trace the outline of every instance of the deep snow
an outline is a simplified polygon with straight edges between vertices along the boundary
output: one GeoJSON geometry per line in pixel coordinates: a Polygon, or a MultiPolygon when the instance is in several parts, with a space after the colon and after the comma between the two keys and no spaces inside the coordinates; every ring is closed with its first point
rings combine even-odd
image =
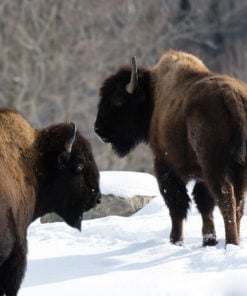
{"type": "MultiPolygon", "coordinates": [[[[23,296],[66,295],[77,296],[82,295],[99,296],[130,296],[134,295],[151,296],[195,295],[200,296],[241,296],[247,295],[247,216],[243,217],[241,227],[241,243],[239,247],[229,245],[225,249],[223,221],[217,208],[215,212],[215,219],[219,244],[215,247],[201,247],[201,219],[193,204],[185,225],[185,247],[174,246],[169,243],[170,221],[168,211],[158,191],[157,184],[155,178],[149,174],[129,172],[101,172],[101,185],[102,193],[114,193],[125,197],[129,197],[136,194],[151,194],[157,196],[149,204],[136,214],[128,218],[112,216],[93,220],[82,221],[82,233],[71,228],[64,223],[41,224],[37,221],[30,226],[28,235],[29,247],[27,271],[19,295],[23,296]]],[[[194,183],[190,183],[187,188],[190,192],[194,183]]]]}

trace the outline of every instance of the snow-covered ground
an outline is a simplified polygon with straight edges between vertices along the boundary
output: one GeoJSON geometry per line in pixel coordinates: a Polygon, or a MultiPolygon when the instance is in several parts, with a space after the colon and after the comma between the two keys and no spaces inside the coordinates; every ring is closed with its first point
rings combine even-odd
{"type": "MultiPolygon", "coordinates": [[[[150,194],[158,195],[149,204],[136,214],[128,218],[112,216],[93,220],[82,221],[82,233],[71,228],[64,223],[41,224],[37,221],[30,226],[28,235],[29,247],[27,271],[19,295],[24,296],[64,295],[75,296],[83,295],[98,296],[133,296],[137,295],[150,296],[196,295],[201,296],[241,296],[247,295],[247,215],[242,218],[241,239],[240,247],[228,246],[225,250],[224,241],[224,231],[222,218],[217,208],[215,212],[215,219],[219,243],[216,247],[201,247],[201,219],[193,205],[185,225],[185,247],[174,246],[169,243],[170,221],[167,209],[159,194],[156,182],[153,176],[144,173],[124,172],[101,172],[101,188],[103,193],[114,193],[128,197],[134,194],[150,194]]],[[[190,192],[193,184],[189,183],[188,189],[190,192]]]]}

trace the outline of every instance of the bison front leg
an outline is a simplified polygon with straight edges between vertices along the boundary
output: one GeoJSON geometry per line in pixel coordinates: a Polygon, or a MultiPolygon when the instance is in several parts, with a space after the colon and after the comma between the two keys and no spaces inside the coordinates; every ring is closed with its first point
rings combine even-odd
{"type": "Polygon", "coordinates": [[[194,187],[193,192],[194,199],[202,218],[202,226],[203,246],[213,246],[217,244],[215,227],[214,222],[213,216],[213,212],[215,205],[215,201],[204,184],[200,182],[197,182],[194,187]]]}
{"type": "Polygon", "coordinates": [[[162,195],[169,210],[170,215],[172,224],[172,227],[170,235],[170,242],[177,245],[183,245],[183,222],[187,215],[188,210],[190,206],[190,199],[187,193],[186,187],[184,183],[176,175],[176,174],[162,163],[155,161],[155,170],[159,186],[160,191],[162,195]]]}
{"type": "Polygon", "coordinates": [[[23,239],[21,243],[20,240],[17,239],[15,243],[12,251],[9,257],[3,264],[1,268],[2,276],[2,280],[4,288],[5,294],[3,295],[10,296],[16,296],[20,287],[24,275],[26,264],[26,239],[23,239]]]}

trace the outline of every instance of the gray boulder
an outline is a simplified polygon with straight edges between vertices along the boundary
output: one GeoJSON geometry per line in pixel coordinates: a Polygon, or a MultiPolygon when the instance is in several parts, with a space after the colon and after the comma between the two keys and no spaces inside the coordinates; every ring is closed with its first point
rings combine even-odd
{"type": "MultiPolygon", "coordinates": [[[[109,216],[115,215],[120,216],[127,217],[132,215],[141,209],[155,197],[153,196],[136,196],[129,198],[125,198],[116,196],[112,194],[102,195],[101,203],[94,208],[89,211],[84,213],[83,219],[85,220],[104,217],[109,216]]],[[[54,213],[51,213],[41,217],[41,223],[45,223],[60,222],[64,220],[61,217],[54,213]]]]}
{"type": "Polygon", "coordinates": [[[85,213],[84,214],[84,219],[89,219],[98,218],[102,217],[115,215],[120,216],[127,217],[132,215],[141,209],[155,197],[153,196],[135,196],[131,198],[124,198],[116,196],[112,194],[108,194],[110,195],[102,195],[102,199],[101,204],[97,205],[97,207],[85,213]]]}

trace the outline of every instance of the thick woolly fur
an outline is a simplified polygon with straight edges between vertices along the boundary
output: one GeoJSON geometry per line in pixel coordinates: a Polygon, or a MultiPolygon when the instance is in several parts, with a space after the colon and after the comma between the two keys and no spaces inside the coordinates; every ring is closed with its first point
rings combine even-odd
{"type": "Polygon", "coordinates": [[[213,220],[213,210],[215,205],[219,205],[225,224],[225,232],[226,244],[239,244],[240,221],[243,214],[244,196],[247,187],[246,178],[246,134],[247,86],[242,82],[229,76],[216,74],[210,71],[201,60],[194,56],[183,52],[167,51],[153,68],[140,68],[139,73],[139,86],[133,95],[126,94],[125,87],[129,81],[131,68],[122,68],[114,75],[105,80],[100,93],[100,99],[97,118],[95,124],[95,130],[102,139],[112,144],[113,148],[120,156],[124,156],[138,144],[143,141],[149,143],[154,157],[154,167],[161,193],[169,209],[172,225],[170,236],[171,243],[183,244],[183,223],[190,205],[190,199],[187,193],[186,184],[190,179],[195,179],[196,183],[193,193],[195,201],[202,217],[202,225],[203,245],[213,245],[217,244],[215,228],[213,220]]]}
{"type": "Polygon", "coordinates": [[[99,188],[99,174],[88,142],[78,132],[70,156],[66,155],[64,145],[71,129],[71,124],[62,124],[50,127],[43,130],[35,130],[29,124],[19,113],[5,109],[0,109],[0,131],[1,136],[0,145],[0,249],[0,295],[12,296],[17,295],[25,270],[27,248],[26,235],[28,224],[41,215],[53,211],[62,216],[67,223],[74,227],[79,228],[83,212],[95,206],[100,197],[99,188]]]}

